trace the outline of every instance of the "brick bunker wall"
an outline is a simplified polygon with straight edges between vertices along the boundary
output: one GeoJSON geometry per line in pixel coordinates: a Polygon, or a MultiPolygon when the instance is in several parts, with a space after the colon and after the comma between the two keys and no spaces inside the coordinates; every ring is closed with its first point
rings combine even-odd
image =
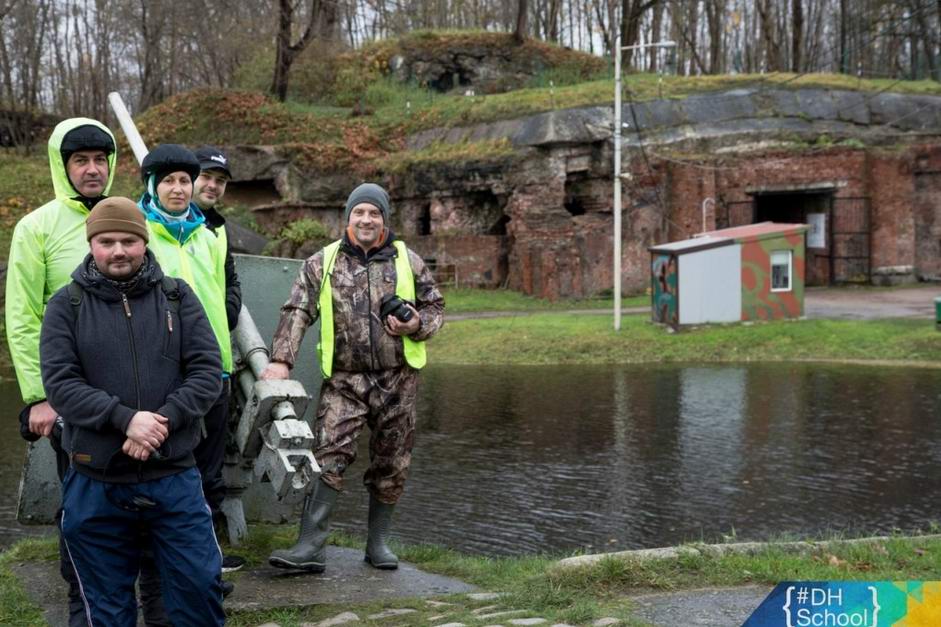
{"type": "MultiPolygon", "coordinates": [[[[829,249],[806,251],[818,285],[832,280],[858,280],[887,269],[910,278],[941,279],[941,146],[934,144],[892,149],[842,147],[702,157],[662,157],[651,150],[648,163],[634,150],[627,154],[622,200],[622,288],[625,293],[642,293],[650,287],[650,246],[684,239],[703,231],[703,202],[706,231],[733,225],[732,218],[751,221],[755,198],[765,194],[797,194],[813,190],[820,207],[833,207],[832,222],[840,228],[852,230],[867,206],[871,222],[863,235],[827,238],[829,249]],[[830,259],[831,251],[845,256],[862,255],[868,261],[830,259]]],[[[605,143],[531,150],[519,162],[485,167],[463,166],[424,170],[420,175],[399,175],[388,182],[394,206],[393,228],[410,245],[440,266],[451,266],[461,286],[506,287],[544,298],[588,297],[611,291],[613,276],[613,190],[610,150],[605,143]]],[[[334,236],[339,234],[340,201],[299,202],[272,206],[257,218],[272,227],[307,215],[322,220],[334,236]]]]}

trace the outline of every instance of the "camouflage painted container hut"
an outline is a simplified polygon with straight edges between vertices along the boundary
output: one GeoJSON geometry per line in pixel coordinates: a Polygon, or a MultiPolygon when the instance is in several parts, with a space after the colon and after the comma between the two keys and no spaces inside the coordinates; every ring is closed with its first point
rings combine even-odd
{"type": "Polygon", "coordinates": [[[652,321],[677,327],[689,324],[794,318],[803,316],[805,276],[805,235],[809,225],[764,222],[756,224],[708,232],[689,239],[651,247],[652,321]]]}

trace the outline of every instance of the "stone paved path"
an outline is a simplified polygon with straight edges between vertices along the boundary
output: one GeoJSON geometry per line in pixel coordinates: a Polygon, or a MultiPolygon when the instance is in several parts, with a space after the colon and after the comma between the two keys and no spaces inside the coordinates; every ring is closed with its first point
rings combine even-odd
{"type": "Polygon", "coordinates": [[[753,613],[772,590],[772,586],[749,586],[737,588],[713,588],[665,593],[657,593],[630,597],[634,604],[636,617],[644,620],[657,627],[731,627],[740,625],[753,613]]]}
{"type": "MultiPolygon", "coordinates": [[[[549,627],[577,627],[553,621],[507,603],[500,592],[480,591],[461,581],[424,572],[404,562],[397,571],[378,571],[362,563],[362,551],[329,546],[328,551],[328,571],[320,575],[288,573],[265,565],[247,568],[231,577],[237,587],[225,602],[226,609],[246,611],[322,605],[339,606],[338,612],[316,622],[302,623],[300,627],[332,627],[340,625],[429,625],[433,627],[508,627],[534,625],[549,627]],[[383,610],[362,611],[361,605],[386,600],[383,610]]],[[[653,627],[726,627],[740,625],[760,604],[771,590],[770,585],[732,588],[712,588],[631,595],[632,625],[649,625],[653,627]]],[[[13,565],[13,570],[34,603],[40,607],[48,624],[56,627],[67,624],[65,612],[65,589],[56,562],[26,562],[13,565]]],[[[610,616],[579,624],[597,627],[625,624],[622,620],[610,616]]],[[[283,627],[275,623],[265,623],[257,627],[283,627]]]]}
{"type": "MultiPolygon", "coordinates": [[[[320,575],[291,573],[265,565],[244,569],[231,578],[237,588],[225,601],[226,608],[237,610],[257,610],[325,604],[358,604],[384,599],[425,597],[474,592],[475,587],[455,579],[427,573],[403,562],[396,571],[380,571],[364,564],[361,550],[328,546],[328,570],[320,575]]],[[[66,587],[58,572],[58,562],[30,562],[14,565],[13,569],[33,602],[41,608],[48,623],[57,627],[68,623],[66,615],[66,587]]]]}

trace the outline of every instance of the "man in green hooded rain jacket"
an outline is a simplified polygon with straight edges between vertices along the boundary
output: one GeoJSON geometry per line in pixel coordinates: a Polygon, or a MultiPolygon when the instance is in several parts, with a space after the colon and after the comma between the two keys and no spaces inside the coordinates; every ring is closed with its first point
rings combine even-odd
{"type": "Polygon", "coordinates": [[[47,436],[51,433],[56,415],[47,402],[41,380],[39,364],[39,334],[46,303],[55,292],[70,281],[72,272],[81,262],[88,250],[84,234],[86,217],[95,204],[106,196],[113,180],[116,159],[114,138],[110,130],[98,121],[86,118],[72,118],[57,124],[47,144],[55,199],[23,217],[16,225],[11,242],[6,285],[6,328],[8,341],[24,403],[29,407],[29,430],[36,435],[47,436]]]}
{"type": "MultiPolygon", "coordinates": [[[[115,140],[110,130],[98,121],[86,118],[71,118],[57,124],[48,142],[48,152],[55,199],[24,216],[16,225],[11,242],[6,281],[5,314],[7,339],[25,407],[21,414],[24,437],[35,439],[52,434],[58,415],[47,401],[40,374],[39,344],[41,325],[47,302],[55,292],[71,281],[71,274],[89,252],[84,225],[90,210],[108,194],[113,180],[116,162],[115,140]]],[[[69,585],[70,625],[86,625],[78,587],[72,566],[60,543],[60,572],[69,585]]],[[[69,466],[68,457],[53,439],[57,454],[58,473],[60,480],[69,466]]]]}

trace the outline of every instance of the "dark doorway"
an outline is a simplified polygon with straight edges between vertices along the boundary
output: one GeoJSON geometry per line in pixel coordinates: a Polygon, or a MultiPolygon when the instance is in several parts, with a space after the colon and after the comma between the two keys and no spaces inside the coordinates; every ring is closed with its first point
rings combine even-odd
{"type": "Polygon", "coordinates": [[[807,191],[763,192],[754,194],[754,222],[770,221],[782,223],[807,224],[812,225],[805,242],[806,266],[805,284],[809,286],[818,285],[828,285],[834,281],[832,261],[831,220],[833,192],[829,190],[811,190],[807,191]]]}
{"type": "Polygon", "coordinates": [[[230,181],[227,185],[225,199],[225,205],[240,205],[251,207],[279,203],[282,199],[272,179],[258,179],[245,181],[230,181]]]}
{"type": "Polygon", "coordinates": [[[500,216],[496,222],[489,229],[486,234],[491,235],[498,235],[505,236],[507,233],[506,225],[510,222],[510,217],[504,214],[500,216]]]}
{"type": "Polygon", "coordinates": [[[417,219],[417,223],[416,227],[417,234],[423,236],[431,234],[431,220],[430,203],[425,203],[422,207],[421,211],[417,219]]]}

